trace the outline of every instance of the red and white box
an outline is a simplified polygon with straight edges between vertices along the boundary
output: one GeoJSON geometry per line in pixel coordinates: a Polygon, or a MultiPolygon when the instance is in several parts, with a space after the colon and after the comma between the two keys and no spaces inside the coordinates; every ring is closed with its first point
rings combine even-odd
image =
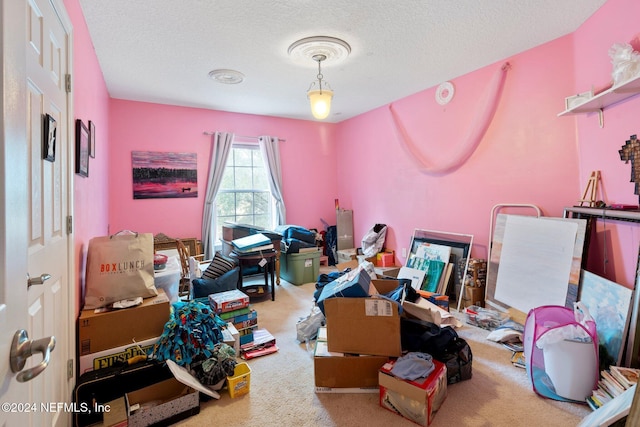
{"type": "Polygon", "coordinates": [[[380,406],[406,418],[422,426],[427,426],[431,424],[435,415],[447,396],[447,382],[446,365],[433,359],[434,369],[428,377],[418,379],[414,381],[404,379],[394,376],[391,372],[395,361],[391,361],[385,364],[379,371],[380,406]]]}
{"type": "Polygon", "coordinates": [[[212,309],[218,314],[244,308],[249,306],[250,302],[249,296],[239,290],[235,289],[234,290],[226,291],[209,295],[209,302],[212,309]]]}

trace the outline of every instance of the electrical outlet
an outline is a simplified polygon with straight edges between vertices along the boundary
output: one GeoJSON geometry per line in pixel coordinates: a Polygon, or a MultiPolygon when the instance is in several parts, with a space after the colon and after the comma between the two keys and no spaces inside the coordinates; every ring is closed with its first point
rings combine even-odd
{"type": "Polygon", "coordinates": [[[401,251],[401,256],[404,258],[408,257],[407,256],[407,250],[406,248],[402,248],[401,251]]]}

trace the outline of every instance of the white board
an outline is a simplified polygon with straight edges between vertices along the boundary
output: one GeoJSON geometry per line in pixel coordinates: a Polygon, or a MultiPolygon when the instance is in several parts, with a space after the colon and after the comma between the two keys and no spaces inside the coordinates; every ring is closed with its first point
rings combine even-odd
{"type": "Polygon", "coordinates": [[[565,305],[571,270],[578,225],[572,221],[552,221],[540,218],[513,215],[507,217],[496,282],[495,299],[521,311],[526,314],[533,308],[543,305],[565,305]]]}

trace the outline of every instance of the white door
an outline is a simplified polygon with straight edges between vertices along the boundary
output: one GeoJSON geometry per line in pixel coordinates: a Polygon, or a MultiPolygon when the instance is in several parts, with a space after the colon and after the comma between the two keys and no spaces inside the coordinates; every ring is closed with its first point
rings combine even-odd
{"type": "MultiPolygon", "coordinates": [[[[3,64],[2,165],[3,169],[1,226],[4,232],[0,248],[0,268],[4,273],[0,279],[0,401],[0,425],[45,426],[70,426],[71,415],[69,402],[74,379],[69,376],[68,362],[74,355],[73,311],[74,283],[71,265],[72,236],[67,231],[66,221],[71,211],[71,184],[73,128],[70,124],[70,96],[66,93],[65,78],[70,67],[70,22],[62,6],[62,0],[2,0],[2,60],[3,64]],[[42,373],[25,382],[19,381],[20,375],[12,372],[9,365],[9,348],[15,332],[23,328],[33,342],[53,336],[56,342],[47,367],[42,373]],[[55,127],[55,149],[44,152],[43,145],[53,139],[44,138],[44,121],[55,127]],[[40,278],[42,283],[28,287],[27,276],[35,282],[40,278]],[[52,120],[45,120],[47,113],[52,120]],[[43,159],[48,155],[51,161],[43,159]]],[[[36,368],[43,360],[43,354],[36,352],[26,362],[22,372],[36,368]]]]}

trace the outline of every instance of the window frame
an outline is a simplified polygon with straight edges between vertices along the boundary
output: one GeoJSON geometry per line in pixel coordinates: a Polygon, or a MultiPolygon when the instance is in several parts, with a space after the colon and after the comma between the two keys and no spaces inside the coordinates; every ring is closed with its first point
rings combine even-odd
{"type": "MultiPolygon", "coordinates": [[[[256,195],[264,195],[268,200],[268,212],[266,212],[269,225],[265,228],[271,228],[274,218],[275,202],[268,181],[269,177],[263,158],[259,168],[263,171],[267,184],[267,189],[245,188],[223,189],[222,184],[217,194],[214,203],[214,207],[216,231],[216,247],[221,244],[222,238],[221,232],[222,226],[225,222],[235,222],[252,225],[261,226],[256,224],[255,218],[264,214],[256,214],[255,203],[255,199],[256,195]],[[233,217],[228,215],[220,216],[219,197],[226,194],[234,194],[234,213],[233,217]],[[249,194],[253,195],[251,203],[251,213],[246,215],[238,215],[238,195],[249,194]],[[251,222],[245,220],[237,221],[238,216],[247,217],[253,217],[251,222]]],[[[252,186],[255,182],[256,175],[255,172],[257,168],[254,162],[254,156],[252,155],[251,165],[247,166],[241,166],[235,165],[235,158],[232,158],[235,149],[243,149],[254,150],[260,152],[260,148],[257,144],[243,143],[233,143],[225,167],[224,176],[230,167],[230,161],[234,162],[233,169],[236,174],[236,168],[247,168],[251,169],[251,174],[252,186]]]]}

